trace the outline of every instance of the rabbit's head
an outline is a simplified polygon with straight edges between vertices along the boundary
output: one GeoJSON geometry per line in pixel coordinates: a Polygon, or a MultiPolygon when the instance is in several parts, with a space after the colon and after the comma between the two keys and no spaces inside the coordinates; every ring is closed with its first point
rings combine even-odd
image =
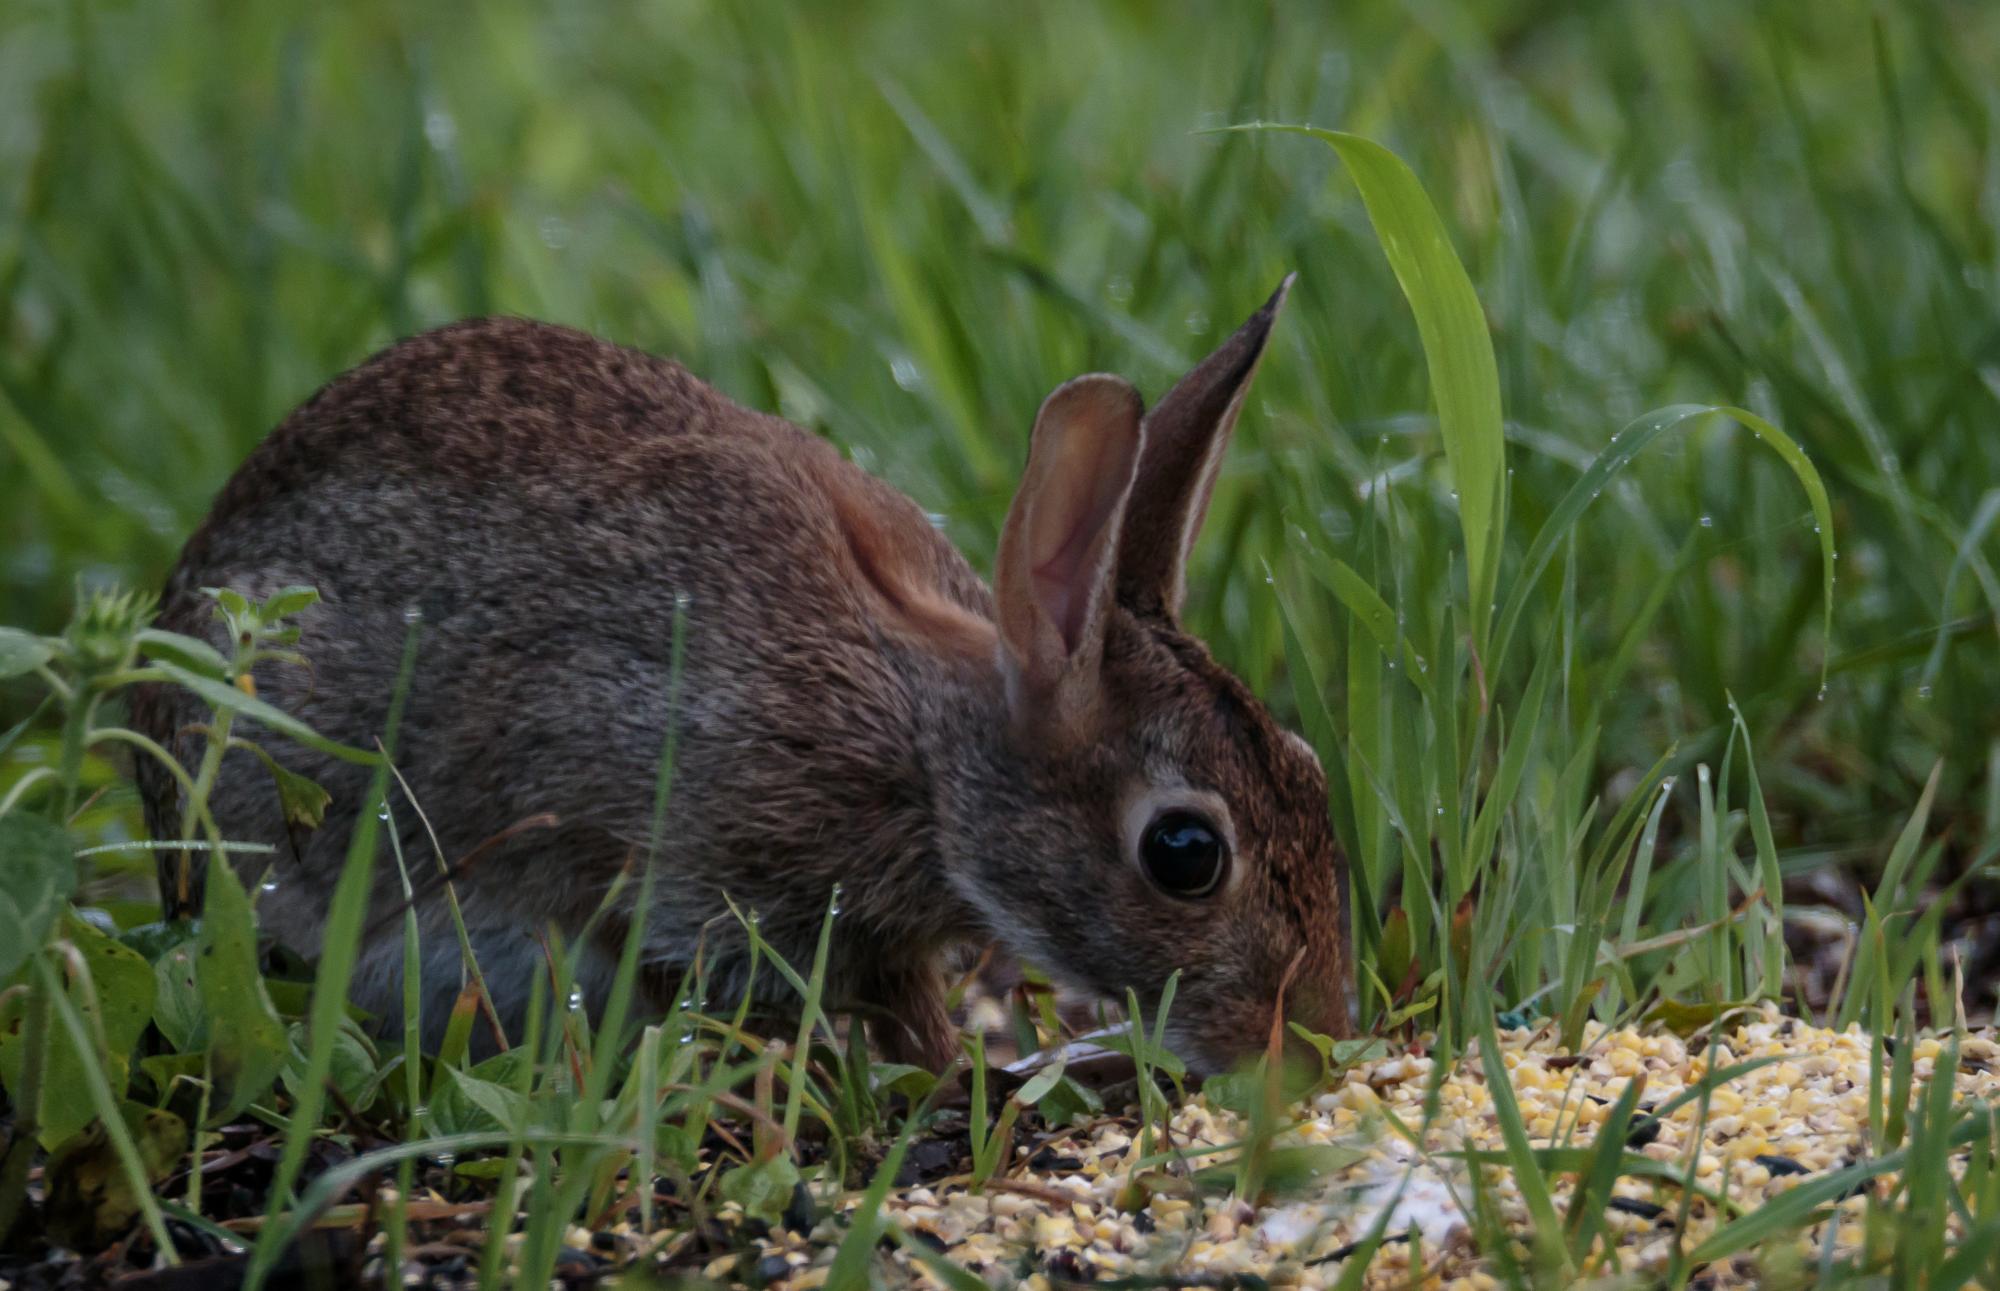
{"type": "Polygon", "coordinates": [[[971,831],[953,879],[1013,949],[1062,978],[1120,1001],[1131,987],[1151,1014],[1172,974],[1181,973],[1167,1023],[1172,1045],[1200,1069],[1213,1070],[1265,1045],[1282,995],[1285,1016],[1321,1032],[1344,1035],[1350,1027],[1342,895],[1345,871],[1329,826],[1326,777],[1308,744],[1277,725],[1262,704],[1179,624],[1185,569],[1233,427],[1290,278],[1263,308],[1146,414],[1133,386],[1113,376],[1083,376],[1060,387],[1044,403],[1034,427],[1026,473],[1005,525],[994,574],[998,667],[1006,689],[1007,761],[1015,773],[971,789],[961,819],[971,831]]]}

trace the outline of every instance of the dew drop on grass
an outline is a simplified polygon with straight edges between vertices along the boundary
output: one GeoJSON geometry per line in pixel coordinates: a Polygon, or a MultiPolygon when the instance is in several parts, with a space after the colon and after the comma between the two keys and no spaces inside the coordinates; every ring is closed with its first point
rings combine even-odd
{"type": "Polygon", "coordinates": [[[384,802],[378,806],[377,815],[377,819],[384,823],[389,822],[391,814],[388,803],[384,802]]]}
{"type": "Polygon", "coordinates": [[[830,915],[837,917],[841,913],[843,889],[841,884],[835,883],[832,888],[832,895],[829,910],[830,915]]]}
{"type": "Polygon", "coordinates": [[[1933,687],[1929,684],[1923,684],[1918,687],[1917,692],[1917,696],[1920,700],[1927,701],[1933,697],[1933,687]]]}
{"type": "Polygon", "coordinates": [[[403,608],[402,617],[405,624],[413,626],[422,622],[424,618],[424,614],[420,604],[413,603],[403,608]]]}
{"type": "Polygon", "coordinates": [[[1187,331],[1193,335],[1202,335],[1208,332],[1210,325],[1209,315],[1200,310],[1194,310],[1187,315],[1184,322],[1187,331]]]}
{"type": "Polygon", "coordinates": [[[1816,698],[1821,702],[1825,701],[1828,695],[1828,688],[1824,685],[1819,687],[1816,698]]]}
{"type": "Polygon", "coordinates": [[[1714,519],[1712,515],[1705,514],[1700,517],[1699,522],[1700,527],[1713,529],[1714,525],[1714,519]]]}
{"type": "Polygon", "coordinates": [[[279,888],[279,883],[276,877],[266,877],[260,882],[259,887],[260,891],[267,894],[275,891],[279,888]]]}
{"type": "Polygon", "coordinates": [[[427,141],[437,151],[445,151],[451,148],[457,137],[457,126],[451,115],[441,110],[433,109],[425,115],[423,130],[427,141]]]}
{"type": "Polygon", "coordinates": [[[583,1007],[584,999],[580,988],[573,986],[568,996],[568,1006],[572,1011],[579,1010],[583,1007]]]}
{"type": "Polygon", "coordinates": [[[1134,289],[1131,280],[1125,276],[1119,275],[1111,278],[1106,282],[1105,290],[1107,297],[1115,303],[1128,303],[1132,298],[1134,289]]]}
{"type": "Polygon", "coordinates": [[[906,355],[900,355],[891,360],[890,367],[892,377],[898,387],[906,391],[916,391],[922,384],[921,372],[913,360],[906,355]]]}

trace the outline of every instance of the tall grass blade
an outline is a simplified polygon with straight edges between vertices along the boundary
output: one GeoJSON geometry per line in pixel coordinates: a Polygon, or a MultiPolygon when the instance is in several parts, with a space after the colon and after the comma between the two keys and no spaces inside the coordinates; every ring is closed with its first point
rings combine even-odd
{"type": "Polygon", "coordinates": [[[1353,133],[1258,121],[1227,129],[1297,134],[1318,139],[1333,148],[1355,182],[1384,251],[1416,317],[1446,455],[1452,470],[1466,552],[1472,636],[1482,650],[1486,642],[1505,524],[1505,453],[1498,372],[1484,312],[1471,282],[1427,193],[1407,164],[1383,146],[1353,133]]]}
{"type": "Polygon", "coordinates": [[[414,669],[422,624],[411,624],[381,739],[382,756],[371,756],[375,768],[328,911],[321,957],[310,1004],[306,1065],[284,1138],[284,1149],[270,1186],[266,1223],[252,1251],[244,1282],[249,1291],[260,1291],[282,1251],[280,1235],[288,1228],[275,1222],[285,1208],[319,1126],[337,1035],[345,1020],[348,989],[367,912],[379,823],[378,812],[386,800],[396,737],[414,669]]]}

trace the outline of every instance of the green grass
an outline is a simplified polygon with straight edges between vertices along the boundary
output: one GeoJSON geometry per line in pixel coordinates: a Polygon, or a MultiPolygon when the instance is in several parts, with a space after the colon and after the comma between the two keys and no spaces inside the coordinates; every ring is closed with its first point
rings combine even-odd
{"type": "MultiPolygon", "coordinates": [[[[1838,991],[1811,1006],[1882,1036],[1992,1007],[1992,984],[1947,977],[1955,910],[1984,904],[2000,842],[2000,587],[1990,543],[2000,508],[2000,107],[1985,84],[2000,46],[2000,12],[1977,6],[1378,4],[1165,16],[1149,6],[662,6],[622,13],[495,4],[448,15],[370,4],[317,13],[28,2],[0,14],[0,625],[0,732],[1,829],[70,826],[8,843],[35,857],[130,838],[137,825],[111,755],[151,756],[115,724],[117,691],[146,677],[186,684],[216,706],[213,749],[260,726],[302,736],[228,683],[245,666],[139,630],[138,608],[73,589],[154,582],[248,446],[321,381],[402,333],[474,312],[532,313],[675,356],[734,396],[819,429],[923,503],[982,566],[993,546],[1040,395],[1077,371],[1119,370],[1155,395],[1291,270],[1301,274],[1216,495],[1191,581],[1190,623],[1321,750],[1352,875],[1364,1018],[1431,1031],[1442,1059],[1490,1048],[1496,1009],[1551,1018],[1573,1037],[1589,1017],[1687,1023],[1787,989],[1785,879],[1830,866],[1872,894],[1838,991]],[[1223,128],[1258,122],[1323,126],[1319,136],[1223,128]]],[[[689,1180],[694,1206],[782,1207],[802,1177],[823,1204],[914,1132],[888,1095],[926,1092],[916,1074],[870,1066],[816,1010],[820,965],[781,968],[809,1003],[789,1044],[689,1015],[590,1032],[557,972],[512,1063],[422,1062],[346,1022],[338,989],[374,847],[365,811],[310,1010],[197,981],[208,1032],[134,1077],[89,987],[17,994],[30,1043],[101,1078],[62,1092],[54,1111],[103,1124],[127,1179],[154,1177],[150,1123],[105,1109],[148,1094],[203,1123],[242,1111],[289,1130],[259,1268],[311,1204],[366,1172],[300,1178],[326,1083],[407,1127],[371,1170],[442,1152],[526,1159],[524,1276],[553,1267],[565,1215],[614,1206],[631,1163],[689,1180]],[[307,1018],[296,1083],[241,1092],[217,1073],[289,1017],[307,1018]],[[753,1136],[728,1170],[698,1170],[692,1149],[717,1117],[753,1136]],[[829,1135],[833,1162],[799,1169],[803,1125],[829,1135]]],[[[1902,1161],[1912,1236],[1867,1267],[1991,1274],[2000,1235],[2000,1188],[1982,1122],[1920,1095],[1885,1047],[1869,1176],[1902,1161]],[[1944,1210],[1970,1235],[1946,1252],[1944,1210]]],[[[12,898],[34,935],[97,945],[54,913],[72,896],[137,925],[136,854],[111,853],[12,898]]],[[[1599,1229],[1584,1203],[1559,1216],[1520,1124],[1499,1110],[1538,1225],[1524,1277],[1573,1272],[1599,1229]]],[[[1802,1224],[1814,1203],[1795,1192],[1710,1236],[1674,1276],[1802,1224]]],[[[252,932],[242,891],[212,884],[207,944],[240,957],[252,932]]],[[[865,1281],[884,1190],[870,1189],[835,1274],[865,1281]]],[[[974,1127],[982,1177],[998,1167],[1019,1102],[974,1127]]],[[[1584,1170],[1598,1207],[1625,1162],[1611,1145],[1584,1170]]],[[[283,650],[282,607],[228,606],[283,650]]],[[[1256,1191],[1268,1160],[1256,1142],[1224,1174],[1256,1191]]],[[[182,838],[209,841],[203,764],[182,838]]],[[[6,972],[51,983],[52,952],[24,953],[6,972]]],[[[1030,1103],[1085,1097],[1058,1077],[1030,1103]]]]}

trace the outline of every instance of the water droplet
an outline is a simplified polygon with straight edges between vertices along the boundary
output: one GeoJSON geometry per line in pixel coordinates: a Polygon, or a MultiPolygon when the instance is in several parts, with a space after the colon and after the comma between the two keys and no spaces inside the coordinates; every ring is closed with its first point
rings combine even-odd
{"type": "Polygon", "coordinates": [[[1388,434],[1384,433],[1378,437],[1378,445],[1384,447],[1388,446],[1389,442],[1389,438],[1388,434]]]}
{"type": "Polygon", "coordinates": [[[377,819],[382,822],[386,823],[390,821],[391,817],[390,809],[386,801],[378,806],[377,815],[377,819]]]}
{"type": "Polygon", "coordinates": [[[1817,692],[1816,698],[1822,702],[1826,700],[1828,696],[1828,687],[1822,683],[1817,692]]]}
{"type": "Polygon", "coordinates": [[[1459,491],[1455,489],[1449,491],[1450,499],[1455,503],[1459,500],[1460,496],[1459,491]]]}
{"type": "Polygon", "coordinates": [[[1920,700],[1929,701],[1933,696],[1933,687],[1929,684],[1921,684],[1917,690],[1917,696],[1920,700]]]}
{"type": "Polygon", "coordinates": [[[439,109],[433,109],[426,114],[423,128],[426,139],[435,150],[444,151],[450,148],[456,140],[457,130],[455,121],[449,113],[439,109]]]}
{"type": "Polygon", "coordinates": [[[1209,330],[1210,322],[1208,315],[1200,310],[1192,310],[1184,320],[1184,326],[1191,335],[1203,335],[1209,330]]]}
{"type": "Polygon", "coordinates": [[[539,226],[540,237],[545,246],[553,250],[561,250],[569,244],[571,233],[569,224],[559,216],[551,215],[543,218],[539,226]]]}
{"type": "Polygon", "coordinates": [[[1121,275],[1110,278],[1105,285],[1105,292],[1108,298],[1114,302],[1122,304],[1129,302],[1133,295],[1133,285],[1130,279],[1121,275]]]}
{"type": "Polygon", "coordinates": [[[947,517],[944,513],[930,512],[925,514],[927,520],[933,529],[941,531],[946,528],[948,521],[947,517]]]}
{"type": "Polygon", "coordinates": [[[892,377],[897,385],[905,391],[916,391],[922,384],[922,374],[915,362],[906,355],[900,355],[891,360],[890,366],[892,377]]]}
{"type": "Polygon", "coordinates": [[[414,1118],[420,1121],[429,1116],[429,1110],[427,1105],[421,1103],[414,1106],[412,1110],[412,1114],[414,1118]]]}
{"type": "Polygon", "coordinates": [[[456,1154],[449,1152],[439,1152],[434,1159],[437,1165],[446,1170],[452,1169],[456,1162],[456,1154]]]}
{"type": "Polygon", "coordinates": [[[1705,514],[1700,517],[1699,522],[1700,527],[1713,529],[1714,525],[1714,519],[1712,515],[1705,514]]]}
{"type": "Polygon", "coordinates": [[[276,876],[267,876],[259,883],[259,890],[264,893],[268,893],[275,892],[279,886],[279,882],[276,876]]]}
{"type": "Polygon", "coordinates": [[[584,1002],[583,994],[579,987],[573,986],[568,996],[568,1006],[572,1011],[581,1010],[584,1002]]]}
{"type": "Polygon", "coordinates": [[[832,897],[829,909],[829,914],[836,917],[841,913],[843,890],[841,883],[835,883],[832,888],[832,897]]]}
{"type": "Polygon", "coordinates": [[[423,622],[424,614],[421,605],[413,603],[403,609],[402,618],[406,625],[415,625],[423,622]]]}
{"type": "Polygon", "coordinates": [[[685,614],[691,606],[692,597],[688,592],[682,590],[675,593],[674,601],[677,612],[685,614]]]}

